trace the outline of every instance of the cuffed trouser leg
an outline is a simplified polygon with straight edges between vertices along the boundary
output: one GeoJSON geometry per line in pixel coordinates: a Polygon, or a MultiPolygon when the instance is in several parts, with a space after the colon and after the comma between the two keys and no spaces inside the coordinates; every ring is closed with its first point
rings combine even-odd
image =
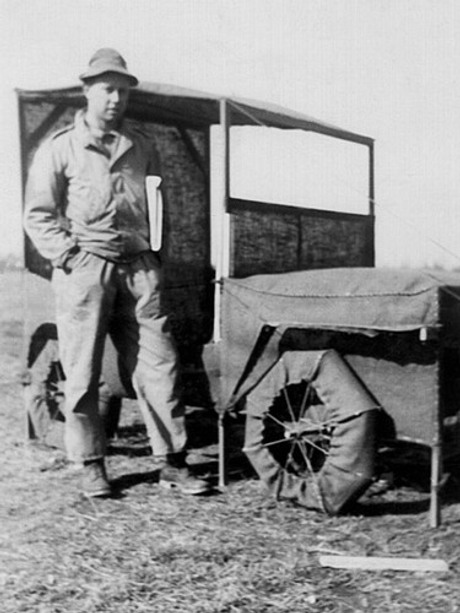
{"type": "Polygon", "coordinates": [[[117,296],[114,307],[115,316],[111,332],[114,343],[132,375],[133,385],[137,395],[138,403],[144,419],[154,455],[161,456],[182,451],[186,446],[185,414],[178,387],[178,366],[177,353],[168,326],[166,317],[162,312],[160,302],[160,290],[161,274],[159,262],[154,253],[145,253],[134,262],[117,266],[117,296]]]}
{"type": "Polygon", "coordinates": [[[77,266],[69,273],[59,269],[54,271],[53,282],[56,298],[56,310],[60,357],[66,378],[65,389],[65,443],[69,460],[79,463],[104,457],[106,447],[104,430],[98,409],[98,390],[107,324],[107,315],[110,310],[114,292],[110,279],[113,265],[88,253],[82,253],[79,257],[77,266]]]}

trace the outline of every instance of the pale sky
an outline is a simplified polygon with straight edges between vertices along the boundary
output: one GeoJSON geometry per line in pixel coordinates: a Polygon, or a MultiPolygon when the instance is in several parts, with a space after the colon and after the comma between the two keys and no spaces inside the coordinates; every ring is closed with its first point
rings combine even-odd
{"type": "Polygon", "coordinates": [[[20,188],[16,88],[33,89],[76,84],[92,53],[99,47],[113,46],[126,57],[130,68],[140,79],[175,84],[211,92],[273,102],[376,139],[377,264],[385,266],[431,266],[460,267],[460,1],[451,0],[0,0],[0,109],[2,120],[2,154],[0,158],[0,256],[21,251],[20,188]]]}

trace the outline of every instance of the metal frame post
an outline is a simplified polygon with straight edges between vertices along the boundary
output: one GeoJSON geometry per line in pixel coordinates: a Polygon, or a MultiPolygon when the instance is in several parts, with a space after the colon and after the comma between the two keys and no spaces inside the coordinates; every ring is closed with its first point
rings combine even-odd
{"type": "MultiPolygon", "coordinates": [[[[442,430],[443,418],[445,412],[443,391],[441,386],[439,386],[438,393],[437,405],[434,409],[433,420],[433,436],[431,446],[431,456],[430,461],[431,465],[430,486],[430,495],[429,524],[431,528],[436,528],[440,526],[441,522],[441,511],[440,492],[442,480],[443,464],[443,434],[442,430]]],[[[444,363],[445,357],[444,352],[444,348],[441,344],[437,351],[438,371],[437,375],[440,382],[444,379],[443,374],[444,363]]]]}
{"type": "Polygon", "coordinates": [[[375,160],[374,143],[369,144],[369,207],[370,227],[368,231],[369,240],[369,254],[372,266],[375,266],[375,160]]]}
{"type": "Polygon", "coordinates": [[[220,341],[221,336],[221,295],[222,291],[221,284],[223,277],[228,276],[229,270],[229,222],[227,213],[230,188],[230,141],[229,108],[226,99],[220,100],[220,124],[223,138],[222,153],[221,205],[218,212],[219,220],[219,231],[220,239],[218,247],[218,254],[216,264],[216,271],[215,275],[216,285],[214,299],[214,315],[213,338],[214,342],[220,341]]]}
{"type": "MultiPolygon", "coordinates": [[[[223,155],[222,166],[222,199],[219,213],[220,235],[220,241],[216,269],[216,281],[214,311],[214,325],[213,338],[214,342],[221,340],[221,313],[222,291],[222,279],[229,274],[230,266],[230,238],[228,212],[228,204],[230,189],[230,110],[226,99],[220,99],[220,123],[223,140],[222,151],[223,155]]],[[[226,486],[225,431],[225,407],[220,407],[218,426],[219,481],[219,488],[223,490],[226,486]]]]}

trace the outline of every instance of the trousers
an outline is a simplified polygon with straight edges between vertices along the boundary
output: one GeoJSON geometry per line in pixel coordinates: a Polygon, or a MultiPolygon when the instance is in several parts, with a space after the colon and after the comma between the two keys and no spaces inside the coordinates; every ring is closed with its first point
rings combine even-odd
{"type": "Polygon", "coordinates": [[[71,270],[54,269],[52,283],[55,295],[59,351],[65,377],[65,442],[68,460],[79,463],[104,457],[106,449],[105,433],[98,407],[98,395],[106,335],[110,335],[125,370],[130,376],[154,455],[162,456],[183,451],[186,445],[185,410],[180,397],[177,353],[168,325],[168,320],[161,307],[161,265],[155,252],[145,252],[132,262],[120,264],[105,260],[88,252],[81,251],[71,260],[71,270]]]}

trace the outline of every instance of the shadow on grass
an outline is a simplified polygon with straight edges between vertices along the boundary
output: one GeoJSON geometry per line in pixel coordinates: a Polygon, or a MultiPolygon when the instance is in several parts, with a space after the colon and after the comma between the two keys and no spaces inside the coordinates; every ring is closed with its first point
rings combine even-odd
{"type": "MultiPolygon", "coordinates": [[[[142,484],[149,484],[159,488],[159,479],[160,475],[159,471],[151,471],[149,472],[137,472],[123,475],[111,481],[113,492],[112,497],[120,499],[125,497],[125,492],[132,488],[133,488],[142,484]]],[[[201,497],[207,497],[219,495],[221,493],[218,484],[218,478],[207,477],[206,480],[209,484],[209,490],[195,495],[199,495],[201,497]]],[[[207,475],[196,474],[200,477],[204,477],[207,475]]]]}
{"type": "MultiPolygon", "coordinates": [[[[430,469],[429,465],[419,466],[403,464],[397,467],[394,474],[395,484],[390,490],[381,496],[361,499],[353,504],[347,514],[371,517],[381,516],[389,514],[396,515],[404,515],[425,513],[429,510],[431,501],[430,490],[430,469]]],[[[439,494],[440,504],[444,507],[460,503],[460,475],[458,457],[445,462],[443,476],[441,480],[439,494]]]]}
{"type": "Polygon", "coordinates": [[[430,501],[427,497],[426,499],[409,501],[383,501],[368,503],[355,503],[347,514],[355,516],[376,517],[387,515],[406,515],[426,513],[429,509],[430,501]]]}
{"type": "Polygon", "coordinates": [[[110,444],[107,451],[107,456],[124,456],[133,458],[146,457],[151,455],[151,450],[149,445],[140,446],[136,446],[127,444],[120,444],[115,441],[110,444]]]}
{"type": "MultiPolygon", "coordinates": [[[[218,443],[217,415],[214,410],[194,409],[186,414],[186,425],[187,431],[188,447],[192,449],[197,449],[207,447],[218,443]]],[[[150,447],[145,425],[141,422],[127,426],[123,426],[118,429],[115,437],[110,444],[110,453],[113,455],[121,455],[142,456],[150,454],[150,447]]]]}
{"type": "MultiPolygon", "coordinates": [[[[146,472],[136,472],[125,474],[111,481],[112,486],[116,492],[120,493],[142,484],[158,484],[160,475],[159,471],[155,470],[146,472]]],[[[217,490],[219,486],[219,462],[217,457],[201,459],[189,465],[192,473],[199,478],[205,479],[210,485],[211,489],[217,490]]],[[[250,478],[253,474],[252,470],[247,461],[246,458],[233,456],[231,460],[226,462],[225,473],[226,483],[228,484],[250,478]]]]}
{"type": "MultiPolygon", "coordinates": [[[[188,441],[188,463],[191,470],[197,477],[205,479],[210,484],[211,492],[218,493],[223,470],[225,484],[241,481],[254,476],[254,471],[243,451],[243,430],[240,423],[232,420],[225,426],[225,437],[223,457],[219,457],[219,446],[217,426],[217,414],[213,411],[209,411],[196,409],[187,413],[186,418],[188,441]]],[[[117,438],[112,441],[109,447],[108,455],[130,458],[138,458],[147,457],[152,454],[145,427],[141,422],[118,429],[117,438]]],[[[123,475],[113,480],[112,485],[121,498],[124,491],[144,483],[159,484],[159,471],[153,471],[149,472],[134,472],[123,475]]]]}
{"type": "Polygon", "coordinates": [[[151,471],[149,472],[137,472],[123,475],[111,481],[111,484],[116,493],[120,494],[124,491],[141,484],[159,484],[159,471],[151,471]]]}

